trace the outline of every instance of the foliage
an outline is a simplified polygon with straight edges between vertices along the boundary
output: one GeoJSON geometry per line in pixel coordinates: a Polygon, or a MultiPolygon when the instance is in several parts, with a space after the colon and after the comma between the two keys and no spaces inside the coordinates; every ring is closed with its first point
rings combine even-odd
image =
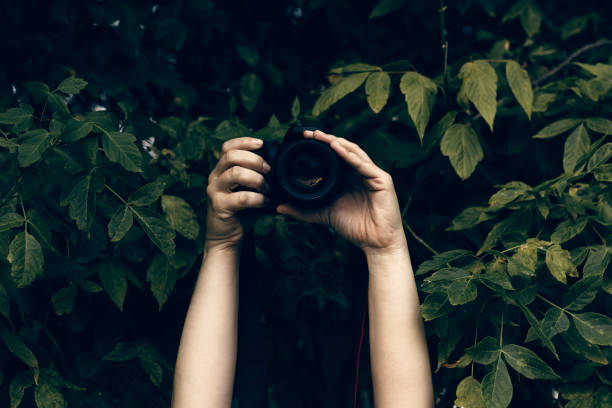
{"type": "MultiPolygon", "coordinates": [[[[32,1],[0,5],[8,23],[0,25],[2,55],[11,56],[0,71],[0,284],[1,396],[4,405],[50,407],[169,406],[178,339],[202,254],[207,174],[216,162],[222,141],[243,135],[280,139],[290,124],[302,120],[360,143],[395,179],[421,295],[439,406],[500,407],[538,400],[545,406],[608,407],[612,400],[612,342],[610,252],[612,237],[612,143],[606,140],[612,131],[611,5],[594,2],[554,2],[492,0],[441,2],[382,0],[373,6],[342,1],[248,4],[243,2],[179,1],[150,6],[136,2],[103,1],[89,4],[56,0],[41,5],[32,1]]],[[[350,280],[355,265],[349,246],[327,230],[274,216],[260,217],[255,228],[269,366],[269,396],[274,406],[346,406],[353,368],[349,314],[355,297],[350,280]]],[[[371,385],[366,375],[360,386],[364,406],[370,403],[371,385]]]]}

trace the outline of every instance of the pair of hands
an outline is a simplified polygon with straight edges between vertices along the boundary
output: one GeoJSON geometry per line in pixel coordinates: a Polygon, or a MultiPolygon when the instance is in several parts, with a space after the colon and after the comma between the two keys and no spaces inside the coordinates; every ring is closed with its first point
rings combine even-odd
{"type": "MultiPolygon", "coordinates": [[[[353,189],[344,193],[331,204],[316,211],[303,211],[286,204],[277,205],[276,211],[302,221],[318,223],[331,226],[335,231],[366,252],[383,252],[399,250],[406,245],[399,207],[391,176],[375,165],[365,152],[357,145],[344,139],[318,131],[304,131],[304,137],[313,138],[326,143],[355,170],[358,179],[353,189]]],[[[262,147],[262,140],[253,138],[236,138],[223,143],[222,156],[210,175],[207,189],[208,205],[206,244],[208,248],[233,248],[239,245],[244,235],[245,228],[237,217],[237,212],[249,208],[261,208],[268,204],[267,194],[270,190],[264,177],[271,169],[262,157],[252,152],[262,147]],[[234,191],[239,186],[251,188],[256,191],[234,191]]]]}

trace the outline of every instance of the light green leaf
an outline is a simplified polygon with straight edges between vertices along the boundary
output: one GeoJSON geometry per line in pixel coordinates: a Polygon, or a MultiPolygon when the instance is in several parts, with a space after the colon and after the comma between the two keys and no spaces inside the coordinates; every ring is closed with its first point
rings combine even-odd
{"type": "Polygon", "coordinates": [[[127,205],[120,205],[116,212],[114,213],[109,222],[108,227],[108,235],[112,243],[120,241],[131,228],[133,224],[133,217],[132,213],[127,205]]]}
{"type": "Polygon", "coordinates": [[[492,371],[485,375],[482,381],[482,389],[487,408],[506,408],[512,399],[513,391],[512,383],[509,376],[506,365],[501,358],[501,354],[500,354],[495,365],[493,367],[492,371]]]}
{"type": "Polygon", "coordinates": [[[369,19],[372,19],[383,16],[391,12],[399,9],[404,6],[406,0],[379,0],[377,4],[373,8],[370,13],[369,19]]]}
{"type": "Polygon", "coordinates": [[[590,171],[602,164],[607,162],[612,155],[612,143],[606,143],[597,149],[591,157],[588,162],[587,166],[587,170],[590,171]]]}
{"type": "Polygon", "coordinates": [[[73,188],[70,191],[66,198],[66,202],[69,206],[69,214],[72,219],[76,221],[77,228],[83,231],[89,231],[93,222],[96,208],[96,194],[103,185],[101,173],[95,171],[85,175],[77,181],[73,188]]]}
{"type": "Polygon", "coordinates": [[[175,245],[174,240],[175,236],[175,232],[169,224],[156,213],[149,211],[144,208],[137,209],[130,206],[130,209],[144,231],[154,244],[168,256],[174,255],[175,249],[175,245]]]}
{"type": "Polygon", "coordinates": [[[578,331],[585,339],[591,343],[601,345],[612,345],[612,321],[609,317],[602,314],[591,312],[579,314],[573,314],[572,317],[578,331]]]}
{"type": "Polygon", "coordinates": [[[400,91],[404,94],[408,109],[409,114],[414,124],[420,139],[422,141],[424,136],[426,127],[429,121],[430,116],[437,93],[437,87],[434,81],[416,72],[407,72],[401,77],[400,84],[400,91]]]}
{"type": "Polygon", "coordinates": [[[25,221],[22,216],[16,213],[6,213],[0,217],[0,232],[8,231],[14,228],[24,225],[25,221]]]}
{"type": "Polygon", "coordinates": [[[563,167],[565,172],[571,174],[578,170],[576,168],[581,158],[589,152],[591,143],[590,138],[583,124],[581,124],[569,135],[565,143],[564,148],[563,167]]]}
{"type": "Polygon", "coordinates": [[[546,252],[545,262],[552,276],[560,282],[566,284],[566,274],[573,274],[576,270],[576,266],[572,263],[569,251],[565,250],[559,245],[555,244],[548,248],[546,252]]]}
{"type": "Polygon", "coordinates": [[[497,105],[496,99],[497,85],[497,76],[495,71],[488,62],[480,60],[466,63],[461,67],[458,77],[462,79],[460,94],[465,95],[474,105],[488,124],[492,131],[497,105]]]}
{"type": "Polygon", "coordinates": [[[300,111],[301,111],[299,97],[298,99],[297,95],[293,102],[291,109],[291,114],[293,119],[297,119],[299,117],[300,111]]]}
{"type": "Polygon", "coordinates": [[[44,152],[50,145],[49,134],[45,129],[39,128],[27,132],[19,137],[18,159],[20,167],[26,167],[40,160],[44,152]]]}
{"type": "Polygon", "coordinates": [[[13,379],[9,386],[10,408],[18,408],[23,398],[25,390],[33,385],[34,381],[31,372],[27,371],[20,371],[13,379]]]}
{"type": "Polygon", "coordinates": [[[449,157],[451,164],[461,179],[466,179],[472,174],[476,167],[477,163],[483,159],[484,155],[477,135],[469,124],[454,124],[446,131],[441,141],[440,148],[443,155],[449,157]]]}
{"type": "Polygon", "coordinates": [[[525,377],[532,379],[547,379],[552,380],[561,378],[554,371],[551,367],[546,364],[543,360],[530,350],[524,347],[513,344],[503,346],[502,351],[505,360],[518,372],[525,377]]]}
{"type": "Polygon", "coordinates": [[[172,292],[174,288],[177,277],[175,272],[168,261],[167,257],[162,254],[157,254],[147,269],[146,280],[150,283],[150,287],[153,294],[158,303],[160,311],[172,292]]]}
{"type": "Polygon", "coordinates": [[[118,307],[123,312],[123,305],[127,291],[127,282],[125,270],[123,265],[115,262],[105,262],[97,266],[98,276],[102,285],[112,300],[118,307]]]}
{"type": "Polygon", "coordinates": [[[77,94],[87,86],[88,82],[80,78],[74,76],[70,76],[62,81],[58,86],[57,90],[67,94],[77,94]]]}
{"type": "Polygon", "coordinates": [[[366,71],[372,72],[377,71],[382,71],[381,67],[369,64],[363,63],[354,63],[343,66],[334,68],[330,70],[330,74],[347,75],[345,74],[360,73],[366,71]]]}
{"type": "Polygon", "coordinates": [[[534,97],[530,79],[527,71],[520,66],[516,61],[508,61],[506,64],[506,78],[513,94],[527,115],[530,120],[531,118],[532,109],[534,97]]]}
{"type": "Polygon", "coordinates": [[[562,119],[546,126],[532,137],[538,139],[546,139],[551,138],[570,130],[577,126],[577,125],[583,121],[580,119],[562,119]]]}
{"type": "Polygon", "coordinates": [[[585,122],[587,127],[591,130],[595,132],[604,134],[608,135],[612,134],[612,120],[600,117],[594,117],[592,118],[588,118],[585,122]]]}
{"type": "Polygon", "coordinates": [[[56,315],[62,315],[70,313],[73,309],[77,291],[76,287],[74,285],[70,285],[59,290],[52,295],[51,299],[56,315]]]}
{"type": "Polygon", "coordinates": [[[528,185],[519,181],[511,181],[502,186],[500,190],[494,194],[489,198],[489,203],[490,207],[498,207],[500,208],[510,203],[516,199],[520,197],[529,194],[527,193],[533,189],[528,185]]]}
{"type": "Polygon", "coordinates": [[[8,348],[11,353],[12,353],[34,371],[34,380],[37,381],[40,372],[37,358],[22,340],[17,336],[7,329],[4,325],[0,324],[0,338],[8,348]]]}
{"type": "Polygon", "coordinates": [[[138,206],[147,206],[155,202],[162,194],[165,186],[164,182],[156,181],[155,182],[149,183],[139,188],[135,191],[129,195],[127,200],[129,205],[138,206]]]}
{"type": "Polygon", "coordinates": [[[449,299],[450,304],[454,306],[461,305],[473,301],[477,296],[477,287],[475,283],[471,277],[465,277],[464,279],[458,280],[453,281],[447,288],[447,292],[449,299]]]}
{"type": "Polygon", "coordinates": [[[555,307],[551,307],[546,313],[543,320],[541,324],[542,332],[549,338],[551,338],[558,334],[566,331],[569,327],[570,323],[564,311],[560,310],[561,309],[555,307]]]}
{"type": "Polygon", "coordinates": [[[161,203],[166,220],[173,229],[189,239],[194,240],[198,236],[200,229],[196,214],[188,203],[180,197],[168,195],[163,195],[161,203]]]}
{"type": "Polygon", "coordinates": [[[102,133],[102,145],[107,157],[110,161],[117,162],[127,170],[134,172],[141,172],[142,158],[140,151],[135,144],[136,138],[131,133],[113,132],[106,131],[102,133]]]}
{"type": "Polygon", "coordinates": [[[456,398],[454,405],[458,407],[473,408],[486,408],[486,406],[482,392],[481,385],[477,380],[470,376],[465,378],[458,384],[456,392],[456,398]]]}
{"type": "Polygon", "coordinates": [[[11,264],[11,274],[16,285],[20,288],[29,285],[37,276],[41,274],[43,269],[44,259],[41,245],[34,236],[25,231],[19,233],[14,237],[9,246],[8,260],[11,264]]]}
{"type": "Polygon", "coordinates": [[[254,110],[258,100],[263,90],[263,84],[256,74],[250,73],[243,76],[240,80],[239,85],[240,85],[239,94],[241,101],[246,110],[250,112],[254,110]]]}
{"type": "Polygon", "coordinates": [[[92,132],[93,128],[93,123],[89,122],[82,122],[72,119],[66,124],[60,135],[60,138],[68,142],[73,142],[81,139],[85,137],[92,132]]]}
{"type": "Polygon", "coordinates": [[[583,267],[583,275],[585,278],[590,276],[594,276],[603,277],[603,275],[606,270],[610,260],[607,247],[603,245],[595,246],[590,248],[589,254],[583,267]]]}
{"type": "Polygon", "coordinates": [[[570,218],[558,224],[551,236],[551,241],[556,244],[561,244],[573,238],[579,234],[583,231],[587,224],[588,220],[587,218],[575,219],[570,218]]]}
{"type": "Polygon", "coordinates": [[[538,254],[537,250],[538,250],[537,246],[528,242],[523,244],[518,248],[516,253],[508,261],[508,271],[511,276],[520,275],[535,276],[538,254]]]}
{"type": "Polygon", "coordinates": [[[370,72],[364,72],[360,73],[352,74],[345,77],[324,91],[314,104],[312,111],[313,116],[318,116],[332,105],[361,86],[370,74],[370,72]]]}
{"type": "Polygon", "coordinates": [[[490,336],[487,336],[482,340],[474,346],[466,349],[466,353],[471,359],[480,364],[490,364],[498,359],[501,351],[499,342],[500,341],[490,336]]]}
{"type": "Polygon", "coordinates": [[[385,105],[389,96],[391,79],[388,73],[384,72],[372,72],[367,78],[365,85],[365,90],[368,103],[373,112],[379,113],[385,105]]]}

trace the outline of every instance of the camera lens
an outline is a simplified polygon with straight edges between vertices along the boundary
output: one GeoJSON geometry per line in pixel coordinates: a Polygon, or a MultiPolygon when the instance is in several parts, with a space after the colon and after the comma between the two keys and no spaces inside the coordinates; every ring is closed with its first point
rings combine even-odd
{"type": "Polygon", "coordinates": [[[322,188],[329,177],[330,168],[329,163],[326,163],[323,158],[311,149],[306,149],[296,152],[295,156],[288,159],[286,171],[286,179],[294,188],[305,193],[313,192],[322,188]]]}

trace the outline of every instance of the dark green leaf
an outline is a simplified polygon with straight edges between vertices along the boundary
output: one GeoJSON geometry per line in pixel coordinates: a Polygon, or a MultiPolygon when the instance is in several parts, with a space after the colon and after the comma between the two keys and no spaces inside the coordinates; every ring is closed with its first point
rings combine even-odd
{"type": "Polygon", "coordinates": [[[513,391],[512,383],[509,376],[506,366],[502,359],[500,354],[495,365],[493,367],[492,371],[485,375],[482,381],[482,391],[487,407],[488,408],[506,408],[512,399],[513,391]]]}
{"type": "Polygon", "coordinates": [[[386,103],[389,96],[391,79],[389,75],[385,72],[372,72],[367,78],[365,85],[365,90],[368,103],[373,112],[378,113],[382,110],[386,103]]]}
{"type": "Polygon", "coordinates": [[[548,348],[555,357],[555,358],[559,359],[556,349],[553,343],[544,331],[543,331],[541,323],[538,320],[533,314],[529,308],[519,301],[517,301],[516,304],[523,313],[525,317],[529,323],[531,327],[537,336],[542,342],[546,348],[548,348]]]}
{"type": "Polygon", "coordinates": [[[406,0],[379,0],[377,4],[373,8],[370,13],[369,19],[372,19],[383,16],[391,12],[399,9],[404,6],[406,0]]]}
{"type": "Polygon", "coordinates": [[[416,275],[422,275],[428,272],[439,269],[445,266],[448,263],[471,255],[473,254],[469,251],[461,249],[457,249],[448,251],[435,255],[431,260],[425,261],[419,265],[416,275]]]}
{"type": "Polygon", "coordinates": [[[531,379],[547,379],[552,380],[561,378],[554,372],[552,368],[548,365],[532,351],[524,347],[513,344],[503,346],[502,351],[505,359],[511,367],[524,376],[531,379]]]}
{"type": "Polygon", "coordinates": [[[441,141],[440,148],[443,155],[449,157],[451,164],[461,179],[466,179],[472,174],[476,167],[477,163],[483,159],[484,155],[477,135],[469,124],[454,124],[446,131],[441,141]]]}
{"type": "Polygon", "coordinates": [[[562,119],[548,125],[542,129],[536,134],[532,137],[535,138],[548,139],[563,133],[572,129],[583,121],[579,119],[562,119]]]}
{"type": "Polygon", "coordinates": [[[151,241],[168,256],[172,256],[175,251],[175,242],[174,244],[175,233],[170,225],[156,213],[148,211],[145,208],[137,209],[130,207],[133,214],[151,241]]]}
{"type": "Polygon", "coordinates": [[[108,226],[108,235],[112,243],[113,242],[117,242],[121,240],[125,235],[129,231],[133,224],[133,217],[132,213],[127,205],[122,204],[113,215],[110,220],[108,226]]]}
{"type": "Polygon", "coordinates": [[[497,86],[497,75],[495,71],[487,61],[479,60],[466,63],[460,69],[459,76],[462,80],[460,94],[466,96],[474,105],[488,124],[491,130],[493,130],[493,124],[496,112],[497,104],[496,100],[497,86]]]}
{"type": "Polygon", "coordinates": [[[3,286],[0,283],[0,313],[6,317],[8,319],[10,319],[10,302],[8,294],[3,286]]]}
{"type": "Polygon", "coordinates": [[[607,143],[598,148],[588,161],[587,170],[590,171],[602,164],[608,161],[611,156],[612,158],[612,143],[607,143]]]}
{"type": "Polygon", "coordinates": [[[149,266],[146,277],[148,283],[149,281],[150,283],[151,290],[158,303],[159,311],[168,299],[174,288],[176,280],[176,273],[171,267],[165,255],[157,254],[149,266]]]}
{"type": "Polygon", "coordinates": [[[37,276],[41,274],[43,269],[44,259],[41,245],[34,236],[25,231],[19,233],[14,237],[9,246],[9,253],[7,258],[11,264],[11,276],[18,287],[25,287],[34,281],[37,276]]]}
{"type": "Polygon", "coordinates": [[[22,216],[16,213],[7,213],[1,216],[0,217],[0,232],[8,231],[19,226],[23,226],[25,221],[22,216]]]}
{"type": "Polygon", "coordinates": [[[140,364],[142,368],[152,381],[158,388],[162,382],[163,370],[160,364],[156,361],[155,354],[151,352],[150,348],[139,345],[136,348],[136,353],[139,359],[140,364]]]}
{"type": "Polygon", "coordinates": [[[155,202],[162,194],[165,187],[164,183],[158,181],[146,184],[135,191],[129,195],[127,200],[129,205],[138,206],[147,206],[155,202]]]}
{"type": "Polygon", "coordinates": [[[102,145],[107,157],[110,161],[117,162],[127,170],[134,172],[142,172],[141,166],[142,164],[142,157],[138,148],[134,143],[136,139],[131,133],[111,132],[102,132],[102,145]]]}
{"type": "Polygon", "coordinates": [[[70,76],[62,81],[58,86],[57,90],[67,94],[77,94],[87,86],[88,82],[80,78],[74,76],[70,76]]]}
{"type": "Polygon", "coordinates": [[[256,74],[252,73],[243,76],[240,81],[240,86],[239,95],[242,103],[246,110],[250,112],[254,110],[258,100],[263,90],[263,84],[256,74]]]}
{"type": "Polygon", "coordinates": [[[545,261],[548,268],[552,276],[560,282],[566,284],[566,274],[572,274],[576,271],[576,267],[572,262],[570,253],[562,248],[560,245],[553,245],[547,249],[545,261]]]}
{"type": "Polygon", "coordinates": [[[71,114],[67,106],[65,98],[58,94],[54,93],[48,93],[47,96],[47,105],[50,110],[57,113],[64,118],[67,118],[71,116],[71,114]]]}
{"type": "Polygon", "coordinates": [[[568,310],[575,311],[581,310],[592,302],[596,296],[602,283],[601,277],[597,276],[587,276],[575,283],[563,297],[563,303],[567,306],[563,307],[568,310]]]}
{"type": "Polygon", "coordinates": [[[105,262],[97,266],[98,276],[102,285],[112,300],[122,312],[127,290],[127,283],[125,269],[124,265],[114,262],[105,262]]]}
{"type": "Polygon", "coordinates": [[[551,241],[556,244],[561,244],[571,239],[579,234],[583,231],[587,224],[588,220],[587,218],[582,218],[580,219],[568,219],[558,224],[551,236],[551,241]]]}
{"type": "Polygon", "coordinates": [[[590,248],[589,254],[583,267],[583,275],[585,278],[591,276],[595,276],[602,277],[607,268],[610,261],[610,256],[608,256],[608,250],[606,246],[602,245],[598,245],[590,248]]]}
{"type": "Polygon", "coordinates": [[[565,172],[571,174],[578,170],[577,167],[581,158],[590,151],[590,138],[583,124],[581,124],[569,135],[565,143],[563,161],[563,167],[565,172]]]}
{"type": "Polygon", "coordinates": [[[608,135],[612,134],[612,121],[608,119],[599,117],[592,118],[588,118],[585,123],[587,127],[591,130],[595,132],[604,134],[608,135]]]}
{"type": "Polygon", "coordinates": [[[39,364],[37,358],[23,341],[4,326],[0,324],[0,338],[8,348],[11,353],[12,353],[28,366],[34,370],[34,380],[37,381],[39,373],[39,364]]]}
{"type": "Polygon", "coordinates": [[[69,206],[69,214],[72,219],[76,221],[77,228],[83,231],[88,231],[91,227],[96,209],[96,193],[100,191],[100,187],[104,184],[100,173],[94,171],[87,174],[80,178],[71,190],[66,198],[66,202],[69,206]]]}
{"type": "Polygon", "coordinates": [[[15,408],[19,407],[23,398],[25,390],[33,385],[34,381],[31,372],[27,371],[20,371],[13,379],[9,386],[10,407],[15,408]]]}
{"type": "Polygon", "coordinates": [[[490,364],[498,359],[501,351],[499,341],[493,337],[487,336],[477,344],[475,346],[465,349],[466,353],[471,359],[480,364],[490,364]]]}
{"type": "Polygon", "coordinates": [[[579,314],[573,314],[572,317],[578,331],[586,340],[594,344],[601,345],[612,345],[612,320],[607,316],[598,313],[590,312],[579,314]]]}
{"type": "Polygon", "coordinates": [[[75,285],[71,285],[61,289],[52,295],[51,299],[56,314],[61,315],[67,314],[72,312],[77,291],[75,285]]]}
{"type": "Polygon", "coordinates": [[[565,331],[569,328],[570,323],[564,311],[560,310],[561,309],[555,307],[551,307],[546,313],[542,321],[541,325],[542,331],[548,338],[552,338],[556,335],[565,331]]]}
{"type": "Polygon", "coordinates": [[[13,132],[17,133],[26,130],[30,128],[33,122],[33,109],[30,105],[26,104],[20,104],[18,108],[11,108],[4,112],[0,112],[0,124],[13,125],[13,132]]]}
{"type": "Polygon", "coordinates": [[[48,383],[39,383],[36,387],[34,397],[38,408],[65,408],[67,405],[62,394],[59,389],[48,383]]]}
{"type": "Polygon", "coordinates": [[[161,203],[165,218],[171,227],[185,237],[192,240],[196,239],[199,233],[200,229],[196,214],[188,203],[180,197],[168,195],[163,195],[162,198],[161,203]]]}
{"type": "Polygon", "coordinates": [[[430,79],[416,72],[407,72],[401,77],[400,84],[400,89],[405,98],[408,108],[409,114],[414,124],[420,139],[422,141],[425,134],[425,130],[429,120],[437,92],[437,85],[430,79]]]}
{"type": "Polygon", "coordinates": [[[454,306],[461,305],[473,301],[477,296],[477,287],[472,277],[467,277],[462,279],[453,281],[447,288],[447,292],[449,299],[450,304],[454,306]]]}
{"type": "Polygon", "coordinates": [[[465,378],[458,384],[456,392],[456,398],[454,405],[458,407],[475,408],[486,408],[486,406],[482,392],[481,385],[477,380],[470,376],[465,378]]]}
{"type": "Polygon", "coordinates": [[[47,131],[43,129],[36,129],[25,133],[19,137],[19,152],[18,156],[20,167],[26,167],[40,160],[42,153],[44,153],[50,145],[49,140],[49,135],[47,131]]]}
{"type": "Polygon", "coordinates": [[[426,297],[423,303],[420,307],[421,313],[425,321],[429,321],[446,315],[453,311],[453,307],[449,303],[447,293],[432,293],[426,297]]]}
{"type": "Polygon", "coordinates": [[[102,358],[107,361],[122,362],[130,360],[136,357],[136,350],[133,345],[128,343],[121,342],[116,344],[112,350],[102,358]]]}
{"type": "Polygon", "coordinates": [[[445,229],[448,231],[458,231],[471,228],[483,222],[496,217],[496,215],[487,213],[488,207],[478,206],[470,207],[465,209],[451,221],[451,225],[445,229]]]}
{"type": "Polygon", "coordinates": [[[570,349],[582,357],[600,364],[605,365],[609,364],[609,363],[605,355],[599,346],[588,342],[580,335],[574,326],[570,326],[568,330],[562,333],[561,336],[570,349]]]}
{"type": "Polygon", "coordinates": [[[318,116],[332,105],[361,86],[370,74],[369,72],[364,72],[348,75],[324,91],[315,103],[312,109],[312,116],[318,116]]]}
{"type": "Polygon", "coordinates": [[[527,71],[520,66],[516,61],[508,61],[506,64],[506,78],[513,94],[527,115],[530,120],[531,116],[534,97],[530,79],[527,71]]]}
{"type": "Polygon", "coordinates": [[[89,122],[82,122],[72,119],[71,119],[63,129],[61,135],[60,133],[60,138],[68,142],[73,142],[81,139],[85,137],[92,132],[93,128],[93,123],[89,122]]]}

